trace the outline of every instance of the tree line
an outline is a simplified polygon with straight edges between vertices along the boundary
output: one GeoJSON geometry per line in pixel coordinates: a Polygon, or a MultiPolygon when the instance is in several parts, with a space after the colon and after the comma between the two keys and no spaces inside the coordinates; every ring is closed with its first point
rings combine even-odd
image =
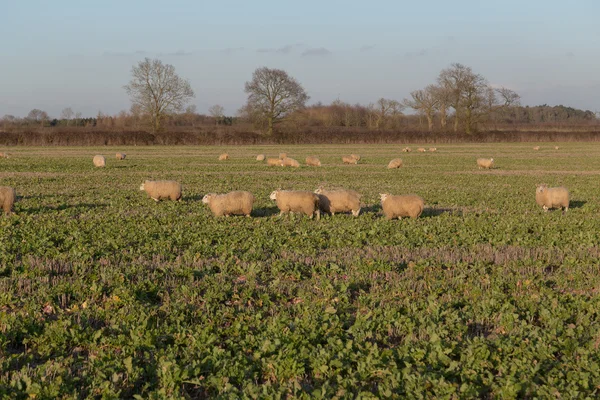
{"type": "Polygon", "coordinates": [[[59,118],[50,118],[45,111],[34,109],[23,119],[6,114],[0,121],[0,126],[6,130],[16,127],[77,127],[144,130],[149,128],[153,132],[181,127],[224,126],[247,124],[270,136],[278,127],[295,128],[311,126],[365,128],[371,130],[398,130],[417,127],[431,131],[474,133],[482,129],[492,129],[509,124],[580,123],[598,122],[598,115],[591,111],[562,106],[543,105],[531,107],[521,105],[519,94],[508,88],[491,86],[485,77],[472,71],[470,67],[457,63],[452,64],[440,72],[434,83],[413,91],[403,100],[381,98],[367,105],[345,103],[339,99],[326,106],[320,102],[307,107],[309,95],[299,82],[282,70],[262,67],[255,70],[250,81],[245,83],[246,103],[234,116],[226,116],[224,108],[218,104],[209,108],[209,115],[198,114],[195,105],[188,105],[195,96],[189,81],[180,77],[173,66],[156,59],[147,58],[132,67],[130,83],[123,87],[131,99],[131,108],[112,117],[99,112],[95,118],[82,118],[81,112],[74,112],[71,107],[64,108],[59,118]],[[406,109],[413,110],[413,114],[405,114],[406,109]]]}

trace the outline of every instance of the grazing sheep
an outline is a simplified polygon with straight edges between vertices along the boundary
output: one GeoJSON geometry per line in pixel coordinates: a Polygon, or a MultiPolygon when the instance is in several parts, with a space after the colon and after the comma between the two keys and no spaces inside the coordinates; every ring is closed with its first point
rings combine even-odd
{"type": "Polygon", "coordinates": [[[225,153],[221,154],[218,158],[219,161],[224,161],[229,159],[229,157],[228,153],[225,153]]]}
{"type": "Polygon", "coordinates": [[[537,146],[533,147],[533,150],[537,151],[540,150],[540,146],[537,146]]]}
{"type": "Polygon", "coordinates": [[[293,191],[275,190],[270,195],[270,199],[276,201],[277,206],[280,210],[280,216],[287,213],[294,212],[300,212],[312,218],[316,214],[317,220],[320,219],[319,201],[319,197],[317,194],[307,191],[293,191]]]}
{"type": "Polygon", "coordinates": [[[6,186],[0,186],[0,204],[3,209],[5,214],[11,214],[13,210],[14,203],[16,199],[16,193],[14,188],[6,186]]]}
{"type": "Polygon", "coordinates": [[[124,160],[126,158],[126,154],[124,153],[119,153],[121,152],[117,153],[116,154],[116,159],[119,160],[124,160]]]}
{"type": "Polygon", "coordinates": [[[263,154],[259,154],[258,156],[257,154],[256,161],[261,161],[261,162],[265,160],[265,155],[263,154]]]}
{"type": "Polygon", "coordinates": [[[0,152],[0,158],[8,158],[6,159],[10,158],[10,155],[8,153],[4,152],[0,152]]]}
{"type": "Polygon", "coordinates": [[[399,168],[403,166],[403,161],[399,158],[397,158],[390,161],[387,167],[388,169],[392,169],[399,168]]]}
{"type": "Polygon", "coordinates": [[[548,188],[547,185],[539,185],[536,189],[536,203],[543,207],[544,211],[548,211],[548,209],[553,208],[564,208],[564,212],[568,211],[569,205],[569,193],[567,189],[563,187],[558,187],[548,188]]]}
{"type": "Polygon", "coordinates": [[[337,212],[352,212],[352,216],[358,216],[361,208],[360,203],[361,195],[353,190],[340,190],[328,191],[320,188],[315,191],[319,198],[319,207],[321,211],[334,215],[337,212]]]}
{"type": "Polygon", "coordinates": [[[270,166],[283,166],[282,162],[283,161],[277,158],[267,158],[267,165],[270,166]]]}
{"type": "Polygon", "coordinates": [[[320,167],[321,165],[321,163],[319,159],[315,156],[307,156],[305,160],[307,166],[313,166],[320,167]]]}
{"type": "Polygon", "coordinates": [[[202,200],[202,203],[207,204],[211,210],[214,216],[218,217],[222,216],[239,215],[243,215],[250,217],[254,200],[252,193],[245,191],[234,191],[226,194],[217,194],[213,193],[205,195],[202,200]]]}
{"type": "Polygon", "coordinates": [[[406,152],[407,153],[413,151],[409,148],[411,147],[406,147],[402,149],[402,152],[406,152]]]}
{"type": "Polygon", "coordinates": [[[426,152],[426,149],[421,147],[416,150],[419,152],[426,152]]]}
{"type": "Polygon", "coordinates": [[[559,150],[559,146],[554,146],[555,151],[556,150],[559,150]]]}
{"type": "Polygon", "coordinates": [[[488,159],[484,158],[478,158],[477,160],[477,164],[479,169],[485,168],[486,169],[490,169],[492,168],[494,163],[494,159],[492,158],[488,159]]]}
{"type": "Polygon", "coordinates": [[[424,208],[424,201],[421,197],[414,195],[406,195],[396,196],[388,194],[380,194],[382,208],[386,219],[390,220],[394,218],[409,217],[414,218],[418,218],[421,214],[424,208]]]}
{"type": "Polygon", "coordinates": [[[167,199],[181,201],[182,195],[182,187],[178,182],[174,181],[152,181],[146,180],[140,187],[140,191],[146,191],[149,197],[153,199],[157,202],[161,199],[167,199]]]}
{"type": "Polygon", "coordinates": [[[436,152],[437,150],[437,148],[435,147],[431,147],[433,148],[429,148],[429,152],[436,152]]]}
{"type": "Polygon", "coordinates": [[[358,161],[362,160],[361,159],[361,156],[360,155],[352,154],[351,153],[351,157],[352,157],[358,161]]]}
{"type": "Polygon", "coordinates": [[[97,155],[93,157],[93,163],[95,167],[105,167],[105,157],[101,155],[97,155]]]}
{"type": "Polygon", "coordinates": [[[285,167],[292,167],[299,168],[300,166],[300,165],[298,161],[294,159],[289,157],[286,157],[281,160],[281,165],[285,167]]]}
{"type": "Polygon", "coordinates": [[[357,164],[359,160],[351,155],[352,156],[343,156],[342,159],[343,163],[346,164],[357,164]]]}
{"type": "Polygon", "coordinates": [[[279,154],[279,159],[283,160],[283,159],[287,157],[287,153],[283,153],[283,152],[279,154]]]}

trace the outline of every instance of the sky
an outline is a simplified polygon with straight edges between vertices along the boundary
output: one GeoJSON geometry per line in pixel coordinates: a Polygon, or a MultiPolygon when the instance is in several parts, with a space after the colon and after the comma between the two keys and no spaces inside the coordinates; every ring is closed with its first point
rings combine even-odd
{"type": "Polygon", "coordinates": [[[469,66],[492,84],[511,88],[520,94],[524,105],[559,104],[600,112],[600,0],[495,0],[361,1],[315,0],[293,1],[250,0],[188,1],[122,0],[84,1],[0,0],[1,19],[0,32],[0,115],[26,116],[31,109],[38,108],[57,118],[66,106],[86,116],[117,113],[131,107],[123,86],[131,80],[131,68],[145,58],[156,58],[173,65],[180,76],[189,80],[196,95],[192,102],[202,114],[215,104],[223,105],[227,115],[234,115],[245,102],[244,83],[250,80],[255,69],[263,66],[282,69],[299,81],[310,96],[309,104],[337,100],[365,105],[382,97],[401,101],[413,91],[433,83],[441,70],[456,62],[469,66]]]}

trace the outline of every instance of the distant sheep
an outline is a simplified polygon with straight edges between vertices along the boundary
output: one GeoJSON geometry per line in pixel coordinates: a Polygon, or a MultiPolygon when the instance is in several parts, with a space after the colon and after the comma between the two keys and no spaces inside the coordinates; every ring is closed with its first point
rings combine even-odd
{"type": "Polygon", "coordinates": [[[388,169],[394,169],[399,168],[403,166],[403,161],[399,158],[397,158],[390,161],[387,166],[388,169]]]}
{"type": "Polygon", "coordinates": [[[421,152],[426,152],[426,149],[422,147],[416,149],[418,150],[416,151],[421,152]]]}
{"type": "Polygon", "coordinates": [[[537,151],[540,150],[540,146],[537,146],[533,147],[533,150],[537,151]]]}
{"type": "Polygon", "coordinates": [[[161,199],[169,199],[175,201],[181,201],[182,195],[182,189],[181,184],[175,181],[152,181],[146,180],[140,187],[140,191],[145,191],[148,195],[150,197],[157,202],[161,199]]]}
{"type": "Polygon", "coordinates": [[[559,150],[559,146],[554,146],[555,151],[556,150],[559,150]]]}
{"type": "Polygon", "coordinates": [[[235,191],[225,194],[215,194],[213,193],[205,195],[202,200],[202,203],[207,204],[211,210],[214,216],[218,217],[222,216],[239,215],[243,215],[250,217],[254,201],[254,197],[251,192],[243,191],[235,191]]]}
{"type": "Polygon", "coordinates": [[[229,159],[229,157],[228,153],[225,153],[221,154],[218,158],[219,161],[224,161],[229,159]]]}
{"type": "Polygon", "coordinates": [[[14,188],[6,186],[0,186],[0,204],[3,209],[5,214],[11,214],[13,211],[14,203],[16,199],[16,193],[14,188]]]}
{"type": "Polygon", "coordinates": [[[287,153],[282,152],[282,153],[279,154],[279,159],[283,160],[283,159],[287,157],[287,153]]]}
{"type": "Polygon", "coordinates": [[[404,217],[417,218],[420,216],[424,208],[424,201],[421,197],[414,195],[406,195],[396,196],[388,194],[380,194],[383,212],[387,220],[404,217]]]}
{"type": "Polygon", "coordinates": [[[286,157],[281,160],[281,165],[285,167],[292,167],[299,168],[300,166],[299,162],[298,161],[294,159],[289,157],[286,157]]]}
{"type": "Polygon", "coordinates": [[[406,147],[402,149],[402,152],[406,152],[407,153],[412,151],[410,147],[406,147]]]}
{"type": "Polygon", "coordinates": [[[539,185],[536,189],[536,203],[543,207],[544,211],[548,211],[548,209],[555,208],[564,208],[564,212],[568,211],[569,205],[569,193],[567,189],[563,187],[558,187],[548,188],[547,185],[539,185]]]}
{"type": "Polygon", "coordinates": [[[4,152],[0,152],[0,158],[8,158],[6,159],[10,158],[10,155],[8,153],[4,152]]]}
{"type": "Polygon", "coordinates": [[[477,165],[479,169],[483,169],[482,168],[486,169],[490,169],[493,167],[494,163],[494,159],[492,158],[488,159],[484,158],[478,158],[477,161],[477,165]]]}
{"type": "Polygon", "coordinates": [[[313,166],[320,167],[321,165],[321,163],[317,156],[307,156],[305,160],[307,166],[313,166]]]}
{"type": "Polygon", "coordinates": [[[357,164],[359,160],[359,157],[358,159],[353,156],[355,155],[351,155],[349,156],[343,156],[342,159],[343,163],[346,164],[357,164]]]}
{"type": "Polygon", "coordinates": [[[361,156],[360,155],[352,154],[351,153],[351,157],[352,157],[358,161],[362,160],[361,159],[361,156]]]}
{"type": "Polygon", "coordinates": [[[283,166],[282,162],[283,161],[277,158],[267,158],[267,165],[270,166],[283,166]]]}
{"type": "Polygon", "coordinates": [[[261,161],[261,162],[265,160],[265,155],[263,154],[259,154],[258,156],[257,154],[256,161],[261,161]]]}
{"type": "Polygon", "coordinates": [[[333,215],[337,212],[352,212],[352,216],[358,216],[361,208],[360,203],[361,195],[353,190],[336,190],[330,191],[319,188],[315,192],[319,198],[319,207],[321,211],[333,215]]]}
{"type": "Polygon", "coordinates": [[[429,152],[436,152],[437,150],[437,148],[435,147],[431,147],[433,148],[429,148],[429,152]]]}
{"type": "Polygon", "coordinates": [[[280,211],[280,216],[292,212],[300,212],[312,218],[315,214],[318,220],[320,219],[319,198],[317,194],[307,191],[293,191],[275,190],[270,195],[270,199],[275,201],[280,211]]]}
{"type": "Polygon", "coordinates": [[[93,163],[95,167],[105,167],[105,157],[101,155],[97,155],[93,157],[93,163]]]}
{"type": "Polygon", "coordinates": [[[126,154],[124,153],[119,153],[121,152],[117,153],[116,154],[116,159],[119,160],[124,160],[126,158],[126,154]]]}

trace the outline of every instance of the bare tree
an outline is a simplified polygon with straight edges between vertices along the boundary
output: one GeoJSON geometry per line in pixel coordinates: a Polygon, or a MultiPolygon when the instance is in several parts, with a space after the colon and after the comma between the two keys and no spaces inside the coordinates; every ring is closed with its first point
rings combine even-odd
{"type": "Polygon", "coordinates": [[[64,108],[61,113],[61,119],[63,119],[67,120],[67,126],[69,126],[71,118],[73,117],[73,110],[69,107],[65,108],[64,108]]]}
{"type": "Polygon", "coordinates": [[[148,115],[154,132],[161,130],[161,121],[169,114],[180,112],[191,98],[196,97],[189,82],[181,78],[175,73],[175,69],[172,65],[164,64],[158,59],[151,60],[145,57],[145,60],[138,63],[137,66],[132,67],[132,79],[129,84],[124,87],[131,99],[132,104],[140,107],[144,114],[148,115]]]}
{"type": "Polygon", "coordinates": [[[224,109],[225,108],[220,105],[216,104],[216,105],[211,106],[208,111],[213,118],[214,116],[217,125],[219,124],[224,115],[224,109]]]}
{"type": "Polygon", "coordinates": [[[503,103],[502,106],[507,107],[520,106],[520,95],[514,91],[505,87],[495,88],[495,92],[499,94],[501,102],[503,103]]]}
{"type": "Polygon", "coordinates": [[[481,117],[487,115],[486,104],[486,99],[489,86],[487,80],[478,74],[471,73],[466,76],[464,83],[461,104],[464,110],[464,121],[465,133],[470,134],[474,132],[481,117]]]}
{"type": "Polygon", "coordinates": [[[404,107],[401,103],[395,100],[380,98],[375,105],[371,104],[369,106],[374,116],[374,124],[375,128],[380,129],[385,123],[388,117],[400,115],[404,107]]]}
{"type": "Polygon", "coordinates": [[[404,102],[405,105],[412,108],[417,111],[420,111],[427,119],[429,132],[433,131],[433,117],[440,101],[436,94],[437,87],[433,85],[429,85],[424,89],[411,92],[411,99],[406,99],[404,102]]]}
{"type": "Polygon", "coordinates": [[[468,75],[472,74],[471,69],[459,63],[453,63],[450,67],[441,71],[438,80],[438,84],[447,91],[449,100],[448,105],[454,109],[454,131],[457,132],[458,128],[462,104],[461,104],[465,83],[468,75]]]}
{"type": "Polygon", "coordinates": [[[76,112],[75,115],[75,125],[78,126],[79,124],[79,120],[81,119],[82,113],[80,112],[76,112]]]}
{"type": "Polygon", "coordinates": [[[438,85],[433,87],[434,94],[438,101],[437,104],[436,109],[439,114],[440,122],[440,128],[445,129],[447,124],[447,120],[448,110],[450,106],[450,102],[452,97],[452,93],[448,88],[438,85]]]}
{"type": "Polygon", "coordinates": [[[33,123],[40,123],[42,127],[43,127],[45,123],[49,118],[48,114],[44,111],[37,109],[33,109],[28,113],[27,120],[33,123]]]}
{"type": "Polygon", "coordinates": [[[266,67],[262,67],[255,70],[251,81],[245,83],[245,91],[248,95],[247,103],[244,109],[244,114],[248,115],[252,119],[266,122],[268,135],[272,134],[274,125],[285,118],[292,113],[304,107],[309,97],[300,83],[284,71],[279,69],[270,69],[266,67]]]}

